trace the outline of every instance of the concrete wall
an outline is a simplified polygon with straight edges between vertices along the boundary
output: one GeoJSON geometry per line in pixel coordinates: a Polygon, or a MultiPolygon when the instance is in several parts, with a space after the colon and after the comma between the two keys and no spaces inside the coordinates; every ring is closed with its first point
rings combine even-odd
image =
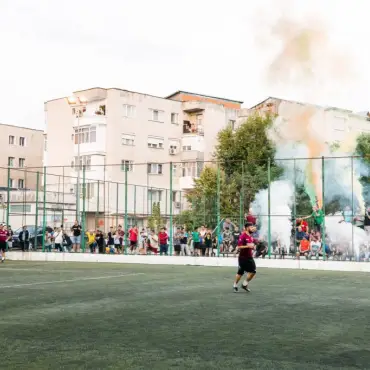
{"type": "MultiPolygon", "coordinates": [[[[192,265],[203,266],[226,267],[232,267],[236,270],[238,263],[237,258],[198,257],[159,256],[114,255],[85,254],[57,253],[27,252],[8,252],[6,257],[10,260],[25,261],[66,262],[87,262],[122,263],[168,265],[192,265]]],[[[268,259],[255,259],[257,268],[307,269],[312,270],[343,271],[349,271],[370,272],[370,263],[362,262],[347,262],[325,261],[292,260],[268,259]]]]}

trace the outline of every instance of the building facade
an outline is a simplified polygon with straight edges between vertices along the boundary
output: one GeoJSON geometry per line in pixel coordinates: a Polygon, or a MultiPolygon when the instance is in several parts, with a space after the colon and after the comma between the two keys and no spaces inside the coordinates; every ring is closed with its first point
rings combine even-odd
{"type": "Polygon", "coordinates": [[[42,170],[43,164],[43,150],[44,144],[43,131],[27,128],[4,124],[0,124],[0,149],[1,153],[0,160],[0,187],[7,187],[20,189],[27,188],[34,188],[36,185],[36,172],[42,170]],[[10,167],[9,180],[7,168],[10,167]]]}
{"type": "MultiPolygon", "coordinates": [[[[113,88],[94,88],[75,92],[74,96],[88,102],[81,113],[76,115],[76,109],[68,105],[66,97],[45,102],[47,147],[44,164],[48,167],[46,183],[46,189],[75,195],[80,201],[80,209],[84,208],[88,216],[88,228],[93,228],[96,223],[101,227],[122,222],[122,216],[127,212],[130,216],[129,224],[136,223],[141,226],[151,214],[153,202],[160,202],[162,215],[177,214],[186,208],[184,193],[193,187],[193,179],[198,177],[205,162],[212,160],[212,155],[218,132],[229,124],[235,123],[242,102],[179,91],[165,98],[113,88]],[[82,188],[78,183],[86,183],[84,204],[81,204],[82,188]],[[79,164],[85,166],[84,174],[77,162],[79,157],[79,164]],[[126,175],[127,176],[127,191],[124,183],[126,175]],[[76,194],[78,188],[80,194],[76,194]]],[[[63,220],[66,224],[72,220],[63,220]]]]}

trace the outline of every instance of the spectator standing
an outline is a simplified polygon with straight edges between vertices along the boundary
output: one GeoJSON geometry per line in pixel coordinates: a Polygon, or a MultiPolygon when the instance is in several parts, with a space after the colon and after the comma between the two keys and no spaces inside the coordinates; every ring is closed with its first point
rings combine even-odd
{"type": "Polygon", "coordinates": [[[19,234],[19,239],[22,251],[28,251],[29,249],[29,231],[27,230],[27,226],[23,226],[23,227],[20,233],[19,234]]]}
{"type": "Polygon", "coordinates": [[[182,236],[181,229],[180,227],[177,227],[174,237],[174,247],[175,255],[178,256],[180,255],[181,251],[181,240],[182,236]]]}
{"type": "Polygon", "coordinates": [[[7,245],[8,233],[3,224],[0,224],[0,253],[1,261],[3,264],[5,260],[5,256],[7,245]]]}
{"type": "Polygon", "coordinates": [[[234,252],[237,248],[238,243],[240,235],[241,235],[239,228],[236,226],[234,229],[233,234],[232,232],[233,236],[233,239],[232,244],[233,248],[232,252],[234,252]]]}
{"type": "Polygon", "coordinates": [[[97,230],[96,235],[95,233],[95,238],[96,244],[98,248],[99,254],[104,254],[104,245],[105,243],[104,236],[101,230],[97,230]]]}
{"type": "Polygon", "coordinates": [[[364,229],[368,236],[370,236],[370,207],[367,207],[366,212],[365,210],[364,223],[364,229]]]}
{"type": "Polygon", "coordinates": [[[200,237],[199,228],[195,228],[193,232],[192,233],[192,239],[194,252],[194,256],[199,256],[200,244],[200,237]]]}
{"type": "Polygon", "coordinates": [[[204,247],[205,245],[206,256],[211,256],[212,252],[212,233],[211,229],[208,229],[204,237],[204,247]]]}
{"type": "Polygon", "coordinates": [[[226,227],[222,235],[223,243],[223,253],[227,253],[231,251],[230,250],[232,243],[233,239],[233,235],[229,228],[227,227],[226,227]]]}
{"type": "MultiPolygon", "coordinates": [[[[297,218],[296,223],[296,228],[298,229],[300,227],[302,232],[307,233],[308,233],[309,230],[307,220],[306,222],[304,218],[297,218]]],[[[310,217],[309,215],[308,217],[310,217]]]]}
{"type": "Polygon", "coordinates": [[[92,230],[86,232],[87,239],[87,243],[90,251],[90,253],[95,253],[96,249],[96,236],[94,231],[92,230]]]}
{"type": "Polygon", "coordinates": [[[316,231],[321,232],[322,225],[324,220],[324,215],[323,210],[316,206],[314,206],[312,215],[309,217],[312,217],[314,221],[314,227],[316,231]]]}
{"type": "Polygon", "coordinates": [[[154,252],[154,254],[157,254],[158,252],[158,237],[155,233],[154,230],[151,230],[149,234],[148,241],[148,249],[150,252],[154,252]]]}
{"type": "Polygon", "coordinates": [[[50,232],[46,230],[45,233],[45,239],[44,246],[46,251],[51,252],[52,244],[52,236],[50,232]]]}
{"type": "Polygon", "coordinates": [[[129,229],[130,250],[131,254],[133,254],[136,250],[138,242],[138,233],[139,235],[138,229],[136,225],[133,226],[133,227],[129,229]]]}
{"type": "Polygon", "coordinates": [[[251,225],[256,225],[257,223],[257,217],[253,215],[253,211],[251,207],[248,212],[248,214],[245,214],[244,218],[246,222],[253,224],[251,225]]]}
{"type": "Polygon", "coordinates": [[[190,255],[190,251],[188,247],[188,234],[185,229],[184,227],[182,228],[181,229],[181,236],[180,240],[181,250],[181,255],[190,255]]]}
{"type": "Polygon", "coordinates": [[[121,254],[122,252],[122,248],[120,240],[120,235],[118,230],[117,230],[114,235],[114,246],[118,254],[121,254]]]}
{"type": "Polygon", "coordinates": [[[111,225],[110,230],[108,233],[108,239],[107,243],[110,248],[113,247],[114,247],[114,234],[113,225],[112,227],[111,225]]]}
{"type": "Polygon", "coordinates": [[[12,248],[13,236],[14,234],[12,229],[10,225],[9,224],[7,228],[8,236],[8,249],[11,248],[12,248]]]}
{"type": "Polygon", "coordinates": [[[55,249],[61,252],[63,252],[63,233],[61,229],[62,228],[57,228],[53,236],[54,237],[55,249]]]}
{"type": "Polygon", "coordinates": [[[78,220],[75,220],[75,222],[73,226],[71,228],[72,233],[72,237],[73,251],[76,252],[80,252],[81,238],[81,225],[79,225],[78,220]]]}
{"type": "Polygon", "coordinates": [[[164,227],[162,227],[158,235],[159,242],[160,246],[160,255],[164,254],[167,255],[168,255],[168,235],[166,232],[164,227]]]}

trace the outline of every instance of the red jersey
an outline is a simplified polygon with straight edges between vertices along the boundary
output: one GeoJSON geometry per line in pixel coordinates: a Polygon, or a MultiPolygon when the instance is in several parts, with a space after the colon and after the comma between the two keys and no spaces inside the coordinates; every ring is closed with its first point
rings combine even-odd
{"type": "Polygon", "coordinates": [[[166,232],[159,232],[158,236],[159,242],[162,245],[166,245],[168,240],[168,236],[166,232]]]}
{"type": "Polygon", "coordinates": [[[130,229],[129,232],[129,240],[133,242],[137,242],[138,238],[138,231],[133,229],[130,229]]]}
{"type": "Polygon", "coordinates": [[[8,234],[7,230],[0,230],[0,242],[6,242],[7,240],[9,235],[8,234]]]}
{"type": "Polygon", "coordinates": [[[303,220],[301,222],[297,221],[296,224],[297,228],[299,226],[301,226],[303,232],[307,232],[308,226],[308,225],[307,221],[303,220]]]}
{"type": "MultiPolygon", "coordinates": [[[[238,242],[238,246],[246,246],[247,244],[254,243],[254,241],[253,237],[245,232],[243,232],[239,238],[238,242]]],[[[248,259],[253,257],[253,248],[242,248],[244,249],[239,249],[239,259],[248,259]]]]}

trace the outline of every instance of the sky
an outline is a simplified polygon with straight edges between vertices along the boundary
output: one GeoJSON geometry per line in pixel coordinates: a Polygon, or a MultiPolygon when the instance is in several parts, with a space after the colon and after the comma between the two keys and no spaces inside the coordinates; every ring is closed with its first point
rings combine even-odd
{"type": "Polygon", "coordinates": [[[0,0],[0,38],[2,49],[0,57],[0,123],[44,129],[44,101],[70,95],[74,91],[94,87],[114,87],[161,96],[166,96],[178,90],[183,90],[244,101],[244,107],[249,107],[270,96],[362,111],[370,110],[370,50],[369,46],[370,26],[368,19],[370,5],[367,0],[280,1],[276,0],[188,0],[184,2],[169,0],[0,0]],[[316,54],[316,60],[326,62],[326,72],[337,65],[336,59],[343,55],[348,61],[344,70],[322,82],[322,75],[313,88],[307,80],[279,81],[271,78],[271,64],[281,48],[281,43],[272,26],[280,19],[290,19],[298,24],[308,16],[312,28],[320,20],[324,25],[332,48],[336,51],[328,57],[325,52],[316,54]]]}

